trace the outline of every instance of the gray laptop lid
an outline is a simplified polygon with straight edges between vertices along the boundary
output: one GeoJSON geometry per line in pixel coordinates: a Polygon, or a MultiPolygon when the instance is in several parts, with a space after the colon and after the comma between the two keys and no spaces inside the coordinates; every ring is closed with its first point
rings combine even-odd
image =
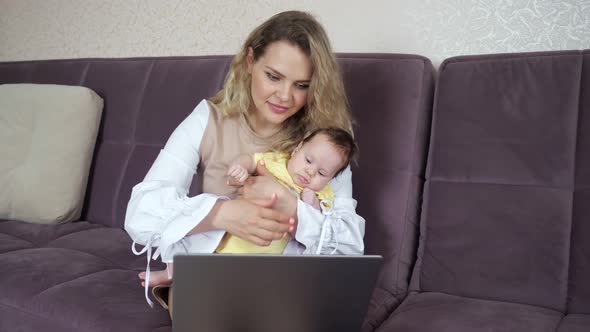
{"type": "Polygon", "coordinates": [[[381,256],[327,256],[237,255],[209,254],[205,255],[183,255],[174,257],[173,318],[173,332],[196,331],[216,332],[237,331],[273,332],[282,331],[312,332],[317,331],[359,332],[380,266],[381,256]]]}

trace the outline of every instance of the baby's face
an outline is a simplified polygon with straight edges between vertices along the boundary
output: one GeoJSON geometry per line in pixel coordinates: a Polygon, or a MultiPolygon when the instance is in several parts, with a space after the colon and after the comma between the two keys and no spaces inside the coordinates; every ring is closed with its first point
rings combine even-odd
{"type": "Polygon", "coordinates": [[[335,175],[342,166],[345,161],[341,153],[328,139],[325,134],[318,134],[309,141],[304,144],[297,147],[293,152],[290,159],[287,164],[287,169],[293,180],[298,186],[316,191],[323,189],[335,175]]]}

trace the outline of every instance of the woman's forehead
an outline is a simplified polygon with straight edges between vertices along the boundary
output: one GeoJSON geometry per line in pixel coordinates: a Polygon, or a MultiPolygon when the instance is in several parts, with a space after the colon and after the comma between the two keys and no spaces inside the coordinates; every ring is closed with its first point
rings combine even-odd
{"type": "Polygon", "coordinates": [[[295,81],[307,81],[311,79],[312,71],[311,61],[307,55],[301,51],[299,47],[285,41],[278,41],[268,45],[263,55],[258,60],[260,64],[274,71],[287,79],[295,81]]]}

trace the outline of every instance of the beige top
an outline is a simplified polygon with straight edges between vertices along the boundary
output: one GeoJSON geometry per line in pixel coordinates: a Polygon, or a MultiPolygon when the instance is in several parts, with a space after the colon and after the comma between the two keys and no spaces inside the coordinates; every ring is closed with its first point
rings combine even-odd
{"type": "MultiPolygon", "coordinates": [[[[208,123],[203,136],[199,150],[201,154],[201,161],[197,170],[197,183],[199,191],[234,198],[238,187],[227,185],[227,171],[231,162],[240,154],[252,154],[256,152],[268,150],[272,139],[259,136],[251,129],[244,116],[240,114],[224,117],[220,109],[213,104],[208,103],[211,110],[208,123]]],[[[226,233],[216,252],[227,253],[282,253],[287,243],[287,238],[274,242],[269,246],[264,247],[258,246],[226,233]],[[241,244],[237,246],[240,250],[236,250],[236,243],[241,244]]]]}
{"type": "Polygon", "coordinates": [[[243,114],[237,114],[224,118],[222,113],[214,104],[208,103],[211,110],[208,123],[203,135],[203,138],[199,149],[201,161],[197,170],[197,183],[199,192],[211,193],[222,196],[227,196],[234,199],[237,188],[226,184],[227,178],[226,174],[230,164],[239,154],[253,154],[256,152],[265,151],[269,149],[273,137],[265,138],[258,135],[251,129],[243,114]]]}

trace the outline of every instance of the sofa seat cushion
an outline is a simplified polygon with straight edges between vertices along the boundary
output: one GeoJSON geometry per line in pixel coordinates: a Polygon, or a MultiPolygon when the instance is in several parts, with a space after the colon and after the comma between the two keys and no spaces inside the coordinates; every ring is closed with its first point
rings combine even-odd
{"type": "MultiPolygon", "coordinates": [[[[131,241],[123,230],[85,222],[78,222],[59,225],[48,225],[32,224],[15,221],[0,221],[0,265],[5,273],[0,273],[0,330],[5,331],[19,330],[23,325],[33,328],[44,326],[44,330],[76,331],[153,331],[170,325],[168,313],[161,308],[151,309],[145,301],[137,273],[145,268],[145,256],[137,257],[130,252],[131,241]]],[[[164,267],[153,261],[154,270],[164,267]]]]}
{"type": "Polygon", "coordinates": [[[521,331],[554,332],[563,316],[560,312],[550,309],[535,306],[504,302],[468,298],[432,292],[409,295],[377,331],[382,332],[388,331],[421,332],[453,332],[476,331],[513,332],[521,331]]]}
{"type": "Polygon", "coordinates": [[[556,332],[586,332],[590,330],[590,314],[567,314],[562,320],[556,332]]]}

